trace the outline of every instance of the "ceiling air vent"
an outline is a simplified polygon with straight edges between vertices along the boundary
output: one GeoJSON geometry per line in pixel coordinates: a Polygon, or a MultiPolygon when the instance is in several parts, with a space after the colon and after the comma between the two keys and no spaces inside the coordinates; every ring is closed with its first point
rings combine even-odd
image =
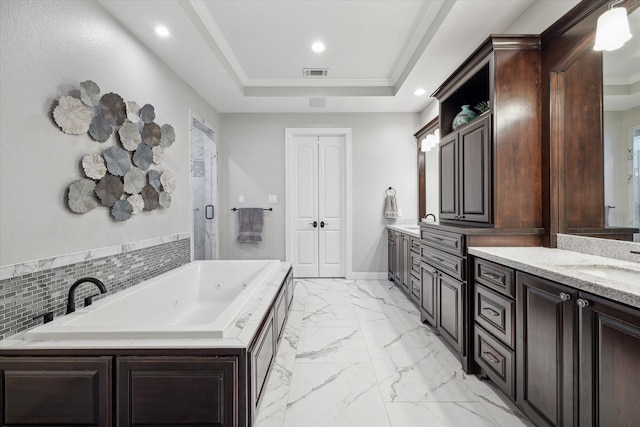
{"type": "Polygon", "coordinates": [[[329,69],[323,68],[304,68],[303,71],[303,76],[309,78],[316,78],[327,77],[329,69]]]}

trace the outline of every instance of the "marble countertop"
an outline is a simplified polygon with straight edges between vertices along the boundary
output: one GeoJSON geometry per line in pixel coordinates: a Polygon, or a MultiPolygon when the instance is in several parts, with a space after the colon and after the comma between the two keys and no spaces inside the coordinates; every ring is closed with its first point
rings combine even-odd
{"type": "Polygon", "coordinates": [[[634,284],[603,277],[578,270],[582,266],[605,266],[612,269],[631,270],[637,272],[640,278],[640,263],[620,260],[559,249],[540,247],[470,247],[468,250],[469,254],[547,279],[561,283],[571,287],[627,304],[640,309],[640,280],[634,284]]]}
{"type": "Polygon", "coordinates": [[[228,336],[224,338],[172,338],[160,339],[156,338],[142,339],[121,339],[71,340],[24,340],[24,332],[0,341],[0,354],[9,355],[11,350],[40,349],[90,349],[101,348],[108,349],[181,348],[247,348],[256,334],[265,314],[275,299],[279,289],[291,266],[290,262],[281,262],[279,268],[269,276],[259,290],[247,301],[228,336]]]}
{"type": "Polygon", "coordinates": [[[413,237],[420,238],[420,228],[418,224],[387,224],[386,227],[393,230],[398,231],[405,234],[410,235],[413,237]]]}

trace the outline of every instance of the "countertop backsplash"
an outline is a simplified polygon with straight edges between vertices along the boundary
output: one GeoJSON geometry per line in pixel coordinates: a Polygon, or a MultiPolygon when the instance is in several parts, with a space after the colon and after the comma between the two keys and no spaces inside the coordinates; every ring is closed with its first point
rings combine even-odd
{"type": "Polygon", "coordinates": [[[640,243],[629,242],[616,240],[595,238],[562,234],[557,234],[557,248],[570,251],[616,259],[631,262],[640,263],[640,243]]]}

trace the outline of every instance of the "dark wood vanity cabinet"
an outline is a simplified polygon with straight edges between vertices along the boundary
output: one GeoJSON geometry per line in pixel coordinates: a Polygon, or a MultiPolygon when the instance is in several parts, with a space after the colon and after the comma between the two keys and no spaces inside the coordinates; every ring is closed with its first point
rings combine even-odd
{"type": "Polygon", "coordinates": [[[578,290],[544,279],[524,273],[516,272],[518,305],[517,324],[518,333],[516,346],[517,366],[517,402],[526,415],[532,419],[537,426],[574,426],[576,397],[575,393],[577,346],[577,308],[576,303],[578,290]]]}
{"type": "Polygon", "coordinates": [[[420,277],[422,286],[420,303],[419,307],[422,321],[426,321],[431,324],[458,355],[462,360],[464,369],[467,371],[468,350],[467,345],[468,330],[467,321],[467,305],[468,299],[466,277],[466,262],[464,240],[464,235],[449,232],[422,228],[420,277]]]}
{"type": "Polygon", "coordinates": [[[516,359],[515,355],[516,335],[515,271],[511,269],[492,262],[477,258],[473,258],[473,305],[474,331],[473,335],[474,359],[484,374],[491,378],[498,387],[510,398],[515,399],[516,395],[516,359]]]}
{"type": "Polygon", "coordinates": [[[420,239],[408,234],[398,231],[389,229],[388,232],[388,278],[396,284],[415,304],[419,305],[420,301],[422,288],[420,284],[420,239]]]}
{"type": "Polygon", "coordinates": [[[537,426],[635,426],[640,418],[640,362],[640,310],[549,280],[473,256],[473,349],[474,360],[484,374],[503,390],[537,426]]]}
{"type": "Polygon", "coordinates": [[[404,273],[402,265],[403,245],[402,234],[394,230],[388,230],[389,239],[388,242],[389,275],[389,279],[401,287],[404,273]]]}
{"type": "Polygon", "coordinates": [[[579,311],[580,357],[578,382],[579,386],[579,425],[583,427],[602,426],[631,426],[638,425],[640,418],[640,310],[636,309],[585,293],[580,292],[578,296],[579,311]]]}
{"type": "Polygon", "coordinates": [[[421,300],[420,304],[421,320],[427,322],[432,325],[436,325],[436,314],[437,292],[437,288],[438,270],[425,262],[421,262],[420,268],[421,284],[422,288],[421,293],[421,300]]]}

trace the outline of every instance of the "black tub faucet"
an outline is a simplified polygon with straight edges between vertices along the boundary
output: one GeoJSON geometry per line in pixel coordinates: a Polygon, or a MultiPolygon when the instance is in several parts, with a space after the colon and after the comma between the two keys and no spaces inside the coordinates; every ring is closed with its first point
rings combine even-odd
{"type": "Polygon", "coordinates": [[[107,290],[103,282],[98,279],[90,277],[86,277],[80,279],[73,283],[69,291],[68,297],[66,315],[75,311],[75,293],[76,289],[79,285],[83,283],[88,282],[92,283],[97,286],[101,294],[107,293],[107,290]]]}

